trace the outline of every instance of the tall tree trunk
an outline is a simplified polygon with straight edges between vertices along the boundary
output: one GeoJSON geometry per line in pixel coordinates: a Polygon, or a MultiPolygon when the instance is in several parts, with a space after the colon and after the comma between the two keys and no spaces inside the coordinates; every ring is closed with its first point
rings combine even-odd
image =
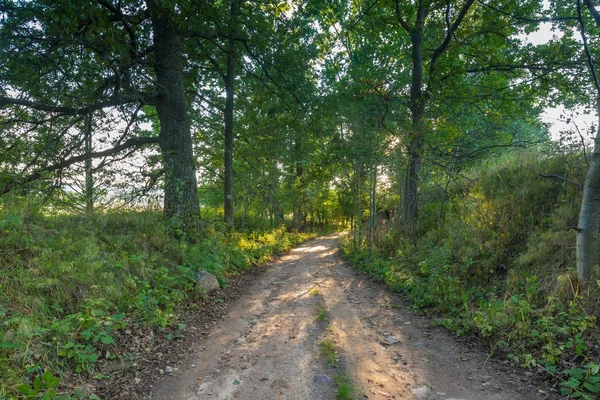
{"type": "Polygon", "coordinates": [[[374,164],[371,176],[370,205],[369,233],[368,242],[369,240],[369,246],[373,246],[374,242],[376,223],[376,213],[377,215],[376,206],[376,195],[377,173],[377,166],[374,164]]]}
{"type": "MultiPolygon", "coordinates": [[[[596,133],[593,153],[584,184],[576,239],[577,269],[578,280],[581,286],[587,286],[600,262],[600,159],[600,123],[596,133]]],[[[596,102],[596,110],[600,121],[600,83],[592,55],[589,49],[581,7],[581,0],[577,0],[577,9],[581,35],[593,85],[596,90],[597,97],[596,102]]],[[[591,0],[583,0],[583,3],[592,15],[597,26],[600,26],[600,14],[591,0]]]]}
{"type": "Polygon", "coordinates": [[[244,198],[243,204],[243,208],[241,224],[242,230],[245,230],[246,226],[246,219],[248,207],[248,196],[247,194],[244,198]]]}
{"type": "Polygon", "coordinates": [[[357,187],[356,194],[357,195],[356,200],[357,214],[355,231],[357,232],[355,236],[357,241],[357,244],[360,245],[362,244],[362,215],[363,213],[361,201],[361,184],[362,166],[360,163],[357,167],[357,176],[356,183],[357,187]]]}
{"type": "MultiPolygon", "coordinates": [[[[234,225],[234,210],[233,187],[233,145],[234,123],[234,92],[235,70],[235,41],[232,37],[229,41],[227,59],[227,70],[225,76],[226,104],[224,112],[225,138],[224,163],[224,222],[232,229],[234,225]]],[[[237,18],[239,13],[240,0],[232,0],[230,12],[231,22],[231,31],[233,37],[236,31],[237,18]]]]}
{"type": "Polygon", "coordinates": [[[297,133],[294,145],[295,161],[295,176],[294,189],[297,198],[294,200],[293,219],[293,225],[296,229],[301,230],[303,229],[304,220],[303,201],[303,179],[304,181],[303,172],[303,167],[301,161],[302,157],[301,153],[302,149],[300,137],[300,133],[297,133]]]}
{"type": "MultiPolygon", "coordinates": [[[[596,132],[594,147],[591,160],[584,184],[576,239],[577,267],[578,280],[582,286],[586,286],[589,282],[593,275],[594,270],[600,263],[600,251],[599,247],[600,239],[600,124],[596,132]]],[[[598,98],[597,111],[600,116],[600,95],[598,98]]]]}
{"type": "Polygon", "coordinates": [[[405,185],[404,214],[404,228],[413,242],[416,238],[416,225],[418,214],[418,198],[419,174],[422,163],[422,154],[424,142],[424,134],[423,123],[425,115],[425,99],[423,93],[423,58],[422,47],[423,33],[426,14],[425,6],[419,2],[416,21],[411,37],[412,78],[411,85],[410,102],[409,106],[412,116],[412,128],[408,145],[408,150],[407,171],[405,185]]]}
{"type": "Polygon", "coordinates": [[[89,113],[86,117],[85,122],[85,153],[87,157],[85,161],[85,192],[86,214],[92,214],[94,210],[94,197],[93,166],[91,155],[93,151],[92,136],[93,131],[92,126],[93,118],[93,114],[89,113]]]}
{"type": "Polygon", "coordinates": [[[154,69],[156,74],[158,94],[156,104],[156,108],[160,124],[159,140],[165,171],[164,213],[166,218],[177,218],[186,230],[196,230],[199,226],[199,205],[197,183],[189,118],[185,95],[184,78],[184,60],[180,38],[175,20],[175,12],[163,3],[157,0],[148,0],[147,3],[152,22],[155,51],[154,69]]]}

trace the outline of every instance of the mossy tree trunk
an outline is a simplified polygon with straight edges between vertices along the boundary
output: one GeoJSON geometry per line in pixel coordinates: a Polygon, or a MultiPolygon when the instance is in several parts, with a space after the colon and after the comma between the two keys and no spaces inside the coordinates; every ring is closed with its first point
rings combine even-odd
{"type": "Polygon", "coordinates": [[[156,108],[160,124],[159,140],[165,171],[164,215],[167,219],[175,218],[187,230],[196,230],[199,226],[199,205],[196,174],[188,110],[185,94],[184,73],[184,60],[181,41],[175,18],[175,12],[164,3],[157,0],[149,0],[147,3],[152,22],[155,51],[155,57],[153,66],[156,76],[158,95],[156,101],[156,108]]]}

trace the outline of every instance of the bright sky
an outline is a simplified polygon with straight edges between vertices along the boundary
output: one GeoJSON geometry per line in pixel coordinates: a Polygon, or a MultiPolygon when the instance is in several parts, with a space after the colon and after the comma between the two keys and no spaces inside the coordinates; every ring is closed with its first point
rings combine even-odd
{"type": "MultiPolygon", "coordinates": [[[[575,131],[579,130],[586,140],[593,141],[591,134],[592,128],[597,124],[597,114],[583,114],[582,110],[567,110],[561,106],[559,107],[547,108],[542,115],[542,120],[551,125],[550,131],[552,139],[556,140],[560,137],[560,132],[568,130],[575,131]]],[[[547,43],[548,41],[557,36],[557,32],[552,32],[552,23],[542,23],[537,31],[527,36],[527,40],[534,45],[547,43]]]]}

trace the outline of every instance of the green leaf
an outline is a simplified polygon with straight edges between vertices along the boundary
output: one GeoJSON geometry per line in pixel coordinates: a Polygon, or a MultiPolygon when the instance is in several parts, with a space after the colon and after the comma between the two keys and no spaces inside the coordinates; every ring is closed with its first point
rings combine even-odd
{"type": "Polygon", "coordinates": [[[60,382],[60,377],[55,377],[50,381],[46,383],[47,388],[53,388],[57,387],[60,382]]]}
{"type": "Polygon", "coordinates": [[[98,354],[96,353],[94,353],[90,355],[89,358],[88,358],[91,363],[95,363],[96,362],[98,358],[98,354]]]}
{"type": "Polygon", "coordinates": [[[236,380],[233,381],[233,385],[239,385],[240,383],[240,381],[236,379],[236,380]]]}
{"type": "Polygon", "coordinates": [[[0,349],[11,349],[22,348],[26,346],[22,343],[18,343],[6,342],[0,344],[0,349]]]}
{"type": "Polygon", "coordinates": [[[45,382],[48,382],[53,379],[53,377],[52,373],[48,370],[46,370],[43,375],[42,377],[45,382]]]}
{"type": "Polygon", "coordinates": [[[93,333],[91,329],[86,329],[86,330],[82,332],[82,336],[85,340],[89,340],[93,335],[93,333]]]}
{"type": "Polygon", "coordinates": [[[18,385],[17,390],[18,392],[25,395],[28,395],[32,393],[32,391],[31,387],[27,384],[23,384],[19,386],[18,385]]]}
{"type": "Polygon", "coordinates": [[[101,341],[104,344],[113,344],[115,343],[114,340],[112,336],[106,335],[107,336],[102,336],[101,341]]]}
{"type": "Polygon", "coordinates": [[[581,384],[581,382],[575,379],[572,378],[563,384],[563,385],[570,388],[576,388],[580,386],[581,384]]]}
{"type": "Polygon", "coordinates": [[[589,382],[584,382],[583,386],[588,390],[591,392],[595,393],[599,393],[600,391],[600,385],[596,385],[589,382]]]}

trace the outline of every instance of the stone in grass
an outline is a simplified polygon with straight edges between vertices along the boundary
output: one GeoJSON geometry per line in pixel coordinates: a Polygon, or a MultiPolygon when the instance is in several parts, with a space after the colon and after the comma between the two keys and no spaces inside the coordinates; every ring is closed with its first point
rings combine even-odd
{"type": "Polygon", "coordinates": [[[325,375],[315,375],[313,378],[313,382],[318,383],[329,383],[331,382],[331,378],[329,376],[325,375]]]}
{"type": "Polygon", "coordinates": [[[205,271],[199,271],[196,276],[196,290],[202,294],[207,294],[219,288],[219,282],[215,276],[205,271]]]}

